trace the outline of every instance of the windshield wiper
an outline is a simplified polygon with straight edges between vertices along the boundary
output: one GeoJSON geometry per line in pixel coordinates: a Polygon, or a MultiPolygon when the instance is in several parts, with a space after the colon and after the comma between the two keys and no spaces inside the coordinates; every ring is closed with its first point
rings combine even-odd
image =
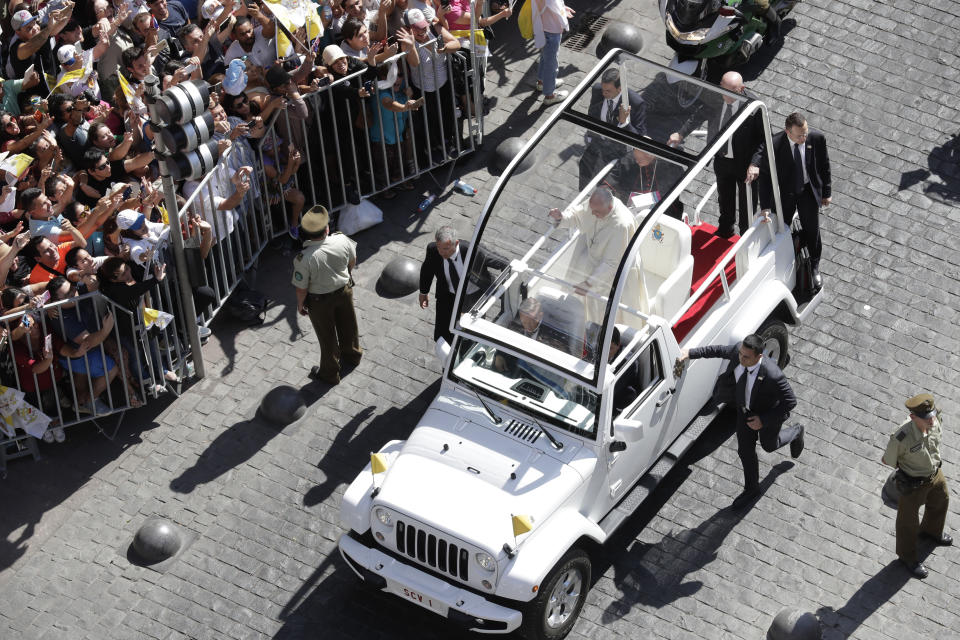
{"type": "Polygon", "coordinates": [[[473,390],[474,393],[481,404],[494,424],[498,425],[502,423],[502,418],[495,414],[492,410],[483,399],[481,395],[477,391],[473,390]]]}
{"type": "Polygon", "coordinates": [[[533,421],[541,430],[548,439],[553,447],[559,451],[563,449],[564,445],[551,434],[537,419],[530,415],[530,417],[533,421]]]}

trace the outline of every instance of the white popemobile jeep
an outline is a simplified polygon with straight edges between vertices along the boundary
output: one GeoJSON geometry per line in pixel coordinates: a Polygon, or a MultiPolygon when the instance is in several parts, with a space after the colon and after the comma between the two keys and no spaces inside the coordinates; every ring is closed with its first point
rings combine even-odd
{"type": "Polygon", "coordinates": [[[528,638],[563,638],[573,626],[591,585],[590,548],[603,543],[638,506],[717,414],[710,401],[721,360],[696,360],[677,373],[673,366],[682,348],[734,342],[755,331],[764,338],[766,356],[786,365],[788,337],[785,324],[797,324],[810,313],[820,296],[802,302],[794,292],[798,264],[791,229],[784,223],[775,189],[776,210],[754,219],[745,234],[721,239],[701,217],[702,208],[715,205],[711,158],[726,148],[728,139],[758,111],[770,137],[765,105],[703,83],[703,119],[726,98],[741,101],[736,117],[711,140],[688,139],[685,150],[661,144],[675,130],[677,113],[646,117],[647,138],[589,116],[590,89],[606,68],[616,68],[633,86],[675,97],[670,69],[615,50],[601,62],[513,161],[499,181],[474,232],[466,278],[462,278],[453,321],[454,345],[440,352],[444,362],[442,388],[407,440],[387,442],[344,493],[340,517],[347,531],[338,542],[344,560],[363,581],[476,632],[508,633],[520,628],[528,638]],[[637,230],[615,254],[602,256],[609,268],[605,277],[587,257],[595,238],[588,224],[583,232],[556,229],[546,213],[554,206],[569,212],[584,204],[602,181],[628,206],[637,230]],[[585,133],[591,144],[604,144],[597,176],[582,190],[576,190],[577,158],[585,133]],[[501,267],[492,287],[478,291],[471,276],[495,264],[501,267]],[[642,179],[630,164],[649,161],[653,157],[653,174],[676,176],[672,182],[642,179]],[[665,214],[678,200],[689,208],[681,221],[665,214]],[[610,351],[615,330],[620,336],[620,350],[610,351]],[[535,154],[532,170],[520,163],[535,154]],[[589,290],[581,285],[590,272],[589,290]]]}

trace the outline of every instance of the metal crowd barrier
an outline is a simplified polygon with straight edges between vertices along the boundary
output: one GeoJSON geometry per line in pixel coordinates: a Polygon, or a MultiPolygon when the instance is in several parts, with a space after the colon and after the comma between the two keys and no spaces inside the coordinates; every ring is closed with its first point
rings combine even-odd
{"type": "Polygon", "coordinates": [[[210,224],[213,242],[208,251],[204,252],[199,228],[192,228],[190,237],[184,243],[187,260],[188,278],[194,291],[203,286],[209,287],[215,293],[213,302],[204,306],[197,305],[198,322],[206,327],[242,280],[244,272],[252,267],[274,234],[274,227],[267,198],[267,180],[262,164],[247,139],[242,137],[237,139],[221,157],[214,169],[202,178],[179,210],[180,221],[183,228],[190,229],[190,221],[195,215],[210,224]],[[244,166],[252,167],[251,186],[237,207],[227,211],[218,210],[218,206],[236,191],[231,179],[238,169],[244,166]]]}
{"type": "MultiPolygon", "coordinates": [[[[197,228],[184,243],[188,280],[194,292],[205,285],[213,291],[212,299],[204,298],[196,310],[198,323],[205,326],[211,322],[271,240],[286,233],[291,212],[286,197],[294,187],[303,195],[303,212],[316,202],[337,213],[353,196],[365,198],[449,164],[452,176],[452,160],[475,150],[482,134],[481,108],[475,108],[479,94],[478,64],[467,65],[468,51],[445,54],[446,69],[441,75],[432,64],[434,86],[443,82],[441,90],[427,93],[420,110],[405,113],[404,136],[393,145],[386,142],[384,127],[392,117],[393,131],[399,131],[402,114],[381,112],[378,88],[360,104],[366,105],[358,113],[349,100],[339,100],[335,94],[347,84],[359,88],[361,72],[353,73],[303,97],[307,106],[307,119],[290,116],[290,107],[275,112],[265,124],[267,129],[261,138],[238,137],[178,208],[180,228],[190,229],[190,219],[196,214],[212,226],[213,245],[205,252],[197,228]],[[233,211],[219,211],[218,206],[236,191],[230,179],[240,166],[252,167],[251,188],[233,211]],[[286,184],[279,184],[287,162],[279,160],[281,147],[292,145],[301,154],[302,164],[286,184]],[[372,125],[378,125],[381,139],[372,142],[369,133],[372,125]],[[465,92],[454,91],[460,72],[465,92]],[[268,178],[266,167],[272,165],[277,174],[268,178]]],[[[177,271],[171,267],[166,280],[158,286],[156,308],[183,319],[184,302],[178,297],[177,271]]],[[[379,65],[396,64],[406,81],[422,87],[430,78],[424,64],[414,68],[408,65],[403,51],[379,65]]],[[[176,355],[182,365],[184,359],[179,346],[188,344],[185,319],[179,327],[176,355]]],[[[171,215],[171,227],[176,233],[178,216],[171,215]]],[[[436,181],[442,189],[450,182],[450,174],[444,182],[436,181]]]]}
{"type": "Polygon", "coordinates": [[[77,296],[73,286],[67,298],[0,317],[0,385],[0,419],[5,419],[7,431],[19,426],[20,430],[0,444],[9,445],[10,441],[43,436],[43,432],[23,433],[23,424],[32,424],[29,416],[30,406],[51,418],[49,428],[64,428],[90,420],[109,439],[114,438],[125,411],[156,397],[167,384],[164,371],[185,372],[183,355],[178,345],[175,319],[163,329],[145,329],[143,318],[143,304],[156,304],[156,296],[164,290],[162,282],[135,310],[125,309],[97,291],[77,296]],[[102,423],[102,418],[120,414],[110,433],[102,423]],[[114,318],[113,326],[105,329],[104,322],[109,313],[114,318]],[[49,341],[51,359],[48,363],[44,353],[49,341]]]}
{"type": "MultiPolygon", "coordinates": [[[[323,204],[332,214],[348,204],[351,196],[366,198],[432,171],[476,149],[482,134],[482,108],[474,108],[479,94],[479,65],[466,63],[470,52],[461,50],[445,56],[446,70],[441,76],[435,65],[412,67],[407,63],[407,53],[401,52],[382,62],[378,70],[396,64],[406,86],[411,86],[415,99],[422,95],[426,100],[419,109],[401,114],[381,110],[379,88],[360,103],[364,107],[358,111],[351,100],[338,98],[336,94],[345,86],[360,87],[366,70],[355,72],[303,97],[309,110],[307,119],[292,118],[287,109],[275,113],[269,121],[259,153],[262,168],[264,149],[290,143],[292,137],[303,159],[300,170],[293,177],[295,187],[303,193],[307,202],[323,204]],[[437,90],[424,94],[418,87],[423,87],[431,72],[437,90]],[[386,141],[384,124],[391,125],[397,142],[391,144],[386,141]],[[379,140],[371,141],[370,132],[375,125],[379,131],[379,140]],[[463,79],[462,94],[456,91],[458,73],[463,79]],[[395,136],[402,124],[403,136],[395,136]]],[[[286,222],[290,214],[286,200],[279,197],[279,213],[286,222]]],[[[274,237],[284,232],[285,228],[274,228],[274,237]]],[[[276,193],[277,187],[271,184],[271,193],[276,193]]]]}

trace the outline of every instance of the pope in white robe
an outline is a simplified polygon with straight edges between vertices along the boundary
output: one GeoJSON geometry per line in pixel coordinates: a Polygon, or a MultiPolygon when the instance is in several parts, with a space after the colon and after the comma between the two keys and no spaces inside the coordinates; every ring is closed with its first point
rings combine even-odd
{"type": "MultiPolygon", "coordinates": [[[[616,271],[637,228],[634,217],[627,207],[605,187],[597,187],[587,201],[563,211],[551,208],[549,215],[561,227],[574,229],[579,232],[575,242],[564,279],[573,284],[575,292],[586,297],[586,320],[602,324],[606,301],[586,293],[590,292],[605,297],[612,295],[616,271]]],[[[642,285],[642,274],[635,260],[625,275],[626,280],[621,302],[643,312],[648,310],[646,294],[642,285]]],[[[632,314],[626,315],[621,311],[617,316],[617,322],[633,325],[642,325],[642,321],[632,314]]]]}

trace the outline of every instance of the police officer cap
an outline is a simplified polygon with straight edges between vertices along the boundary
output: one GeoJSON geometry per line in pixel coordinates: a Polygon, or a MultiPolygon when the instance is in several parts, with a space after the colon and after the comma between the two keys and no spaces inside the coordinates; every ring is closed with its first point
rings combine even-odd
{"type": "Polygon", "coordinates": [[[933,396],[928,393],[923,393],[908,399],[905,403],[906,408],[912,413],[920,417],[931,417],[935,412],[935,405],[933,396]]]}
{"type": "Polygon", "coordinates": [[[329,223],[329,215],[326,209],[321,205],[315,205],[302,216],[300,227],[308,233],[318,233],[324,231],[327,227],[329,223]]]}

